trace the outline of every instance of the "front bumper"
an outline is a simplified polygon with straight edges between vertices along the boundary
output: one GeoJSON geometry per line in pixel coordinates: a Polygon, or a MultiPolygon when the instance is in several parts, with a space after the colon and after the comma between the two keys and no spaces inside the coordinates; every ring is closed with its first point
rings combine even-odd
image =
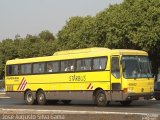
{"type": "Polygon", "coordinates": [[[153,98],[154,93],[152,92],[150,93],[129,93],[124,95],[124,97],[125,95],[124,100],[128,100],[126,101],[131,100],[135,100],[144,99],[148,100],[153,98]]]}
{"type": "Polygon", "coordinates": [[[156,97],[160,97],[160,90],[155,90],[154,95],[152,96],[156,97]]]}

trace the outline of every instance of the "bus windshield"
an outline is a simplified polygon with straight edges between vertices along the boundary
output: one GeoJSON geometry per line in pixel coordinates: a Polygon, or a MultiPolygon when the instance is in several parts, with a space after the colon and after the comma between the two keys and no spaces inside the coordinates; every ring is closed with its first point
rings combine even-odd
{"type": "Polygon", "coordinates": [[[149,60],[147,56],[124,56],[123,55],[122,60],[123,74],[124,78],[151,78],[152,76],[151,71],[150,64],[149,60]]]}

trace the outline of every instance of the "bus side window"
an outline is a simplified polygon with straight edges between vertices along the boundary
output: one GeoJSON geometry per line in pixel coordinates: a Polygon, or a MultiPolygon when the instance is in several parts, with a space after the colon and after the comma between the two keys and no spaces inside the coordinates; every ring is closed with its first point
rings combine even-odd
{"type": "Polygon", "coordinates": [[[59,62],[47,62],[47,72],[59,72],[59,62]]]}
{"type": "Polygon", "coordinates": [[[77,68],[76,71],[80,71],[91,70],[91,59],[81,59],[76,61],[78,62],[75,64],[77,64],[77,68]]]}
{"type": "Polygon", "coordinates": [[[7,66],[7,74],[10,75],[18,75],[19,71],[18,69],[18,65],[11,65],[7,66]]]}
{"type": "Polygon", "coordinates": [[[61,72],[69,71],[68,70],[68,65],[67,67],[68,62],[67,64],[68,61],[61,61],[61,72]]]}
{"type": "Polygon", "coordinates": [[[84,66],[85,66],[85,70],[91,70],[91,59],[85,59],[84,66]]]}
{"type": "Polygon", "coordinates": [[[54,67],[53,66],[51,63],[47,63],[47,72],[53,72],[54,67]]]}
{"type": "Polygon", "coordinates": [[[70,71],[74,71],[75,69],[75,60],[69,60],[68,62],[68,66],[70,71]]]}
{"type": "Polygon", "coordinates": [[[101,57],[99,58],[94,58],[93,61],[93,70],[101,70],[105,69],[107,62],[107,58],[105,57],[101,57]]]}
{"type": "Polygon", "coordinates": [[[75,60],[68,60],[64,61],[61,61],[61,71],[64,72],[65,71],[66,72],[70,71],[74,71],[75,67],[75,60]]]}
{"type": "Polygon", "coordinates": [[[118,57],[112,57],[111,66],[111,72],[114,77],[119,78],[120,78],[120,72],[119,59],[118,57]]]}
{"type": "Polygon", "coordinates": [[[44,73],[45,71],[45,63],[34,63],[33,66],[33,73],[44,73]]]}
{"type": "Polygon", "coordinates": [[[31,74],[31,64],[21,64],[21,68],[20,66],[21,70],[20,68],[20,74],[31,74]]]}
{"type": "Polygon", "coordinates": [[[81,71],[82,69],[82,62],[81,64],[82,60],[77,60],[76,67],[76,71],[81,71]]]}

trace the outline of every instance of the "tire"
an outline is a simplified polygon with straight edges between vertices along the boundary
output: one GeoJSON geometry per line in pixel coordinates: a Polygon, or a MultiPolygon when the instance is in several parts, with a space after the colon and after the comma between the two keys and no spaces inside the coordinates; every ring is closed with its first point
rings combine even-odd
{"type": "Polygon", "coordinates": [[[160,100],[160,97],[155,97],[156,100],[160,100]]]}
{"type": "Polygon", "coordinates": [[[71,100],[62,100],[62,102],[66,105],[70,104],[71,100]]]}
{"type": "Polygon", "coordinates": [[[45,94],[43,90],[39,90],[41,91],[38,91],[36,99],[38,104],[41,105],[45,105],[47,102],[45,94]]]}
{"type": "Polygon", "coordinates": [[[25,103],[29,105],[33,105],[35,101],[34,98],[33,94],[31,90],[29,90],[25,93],[24,97],[25,103]]]}
{"type": "Polygon", "coordinates": [[[130,105],[132,101],[121,101],[120,103],[124,106],[129,106],[130,105]]]}
{"type": "Polygon", "coordinates": [[[107,104],[107,100],[106,96],[105,91],[101,90],[98,90],[95,95],[95,98],[94,103],[98,106],[106,106],[107,104]]]}

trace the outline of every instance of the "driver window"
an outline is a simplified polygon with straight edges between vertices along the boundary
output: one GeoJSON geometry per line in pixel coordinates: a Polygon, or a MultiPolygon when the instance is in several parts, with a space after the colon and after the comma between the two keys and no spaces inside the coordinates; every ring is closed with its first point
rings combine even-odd
{"type": "Polygon", "coordinates": [[[120,70],[119,61],[119,57],[112,57],[111,66],[111,72],[114,77],[119,78],[120,78],[120,70]]]}

